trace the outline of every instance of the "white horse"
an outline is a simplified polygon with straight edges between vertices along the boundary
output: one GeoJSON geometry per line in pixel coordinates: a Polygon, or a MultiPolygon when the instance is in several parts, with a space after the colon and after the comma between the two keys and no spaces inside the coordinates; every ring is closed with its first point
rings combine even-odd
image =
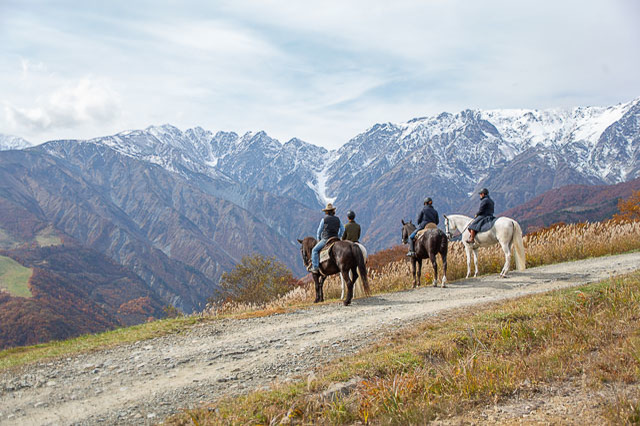
{"type": "Polygon", "coordinates": [[[471,253],[473,251],[475,270],[474,278],[478,272],[477,249],[480,247],[485,247],[500,243],[505,255],[505,263],[499,277],[505,277],[510,267],[511,254],[513,249],[516,263],[516,269],[520,271],[525,270],[525,254],[521,227],[515,220],[505,217],[499,217],[494,223],[491,229],[485,232],[477,233],[474,244],[467,243],[470,234],[467,228],[473,219],[463,215],[444,215],[445,223],[445,232],[450,240],[455,229],[462,234],[462,241],[465,248],[467,260],[467,279],[470,275],[471,269],[470,265],[471,253]]]}
{"type": "MultiPolygon", "coordinates": [[[[360,277],[359,276],[354,285],[354,297],[360,297],[365,294],[360,277]]],[[[339,273],[342,285],[341,300],[344,300],[346,288],[346,284],[342,275],[339,273]]],[[[360,243],[354,243],[358,245],[363,255],[366,264],[367,258],[367,251],[365,247],[360,243]]],[[[353,279],[350,271],[349,273],[351,279],[353,279]]]]}

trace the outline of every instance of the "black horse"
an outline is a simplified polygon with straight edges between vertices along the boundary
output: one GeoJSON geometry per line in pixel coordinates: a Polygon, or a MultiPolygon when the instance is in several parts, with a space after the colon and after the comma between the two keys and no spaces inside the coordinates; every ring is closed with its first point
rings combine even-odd
{"type": "MultiPolygon", "coordinates": [[[[347,295],[344,301],[345,306],[349,305],[353,297],[353,292],[354,282],[358,279],[358,270],[361,276],[364,290],[367,295],[370,293],[364,257],[358,245],[354,244],[349,241],[337,241],[329,248],[329,259],[320,263],[320,273],[316,273],[312,274],[316,290],[316,298],[314,303],[324,302],[323,288],[323,284],[327,276],[340,273],[347,285],[347,295]]],[[[307,237],[302,240],[297,239],[301,245],[301,252],[304,264],[308,269],[311,264],[311,255],[313,247],[317,244],[317,240],[311,237],[307,237]]]]}
{"type": "MultiPolygon", "coordinates": [[[[442,288],[446,287],[447,256],[448,248],[448,239],[445,233],[437,228],[429,229],[422,235],[416,236],[415,247],[415,255],[411,259],[411,272],[414,279],[414,288],[420,285],[420,279],[423,259],[429,258],[432,264],[434,271],[433,286],[437,288],[437,279],[438,273],[437,268],[436,255],[440,253],[443,263],[442,288]],[[416,263],[418,266],[416,270],[416,263]]],[[[407,244],[409,236],[417,227],[410,221],[406,223],[402,220],[402,240],[403,244],[407,244]]]]}

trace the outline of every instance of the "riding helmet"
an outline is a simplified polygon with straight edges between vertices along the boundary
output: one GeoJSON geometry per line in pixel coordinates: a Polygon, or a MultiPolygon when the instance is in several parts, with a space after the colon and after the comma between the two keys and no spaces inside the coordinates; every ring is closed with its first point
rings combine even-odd
{"type": "Polygon", "coordinates": [[[489,195],[489,192],[487,188],[482,188],[479,192],[479,194],[489,195]]]}
{"type": "Polygon", "coordinates": [[[428,204],[428,203],[432,202],[432,201],[431,197],[428,197],[424,199],[424,204],[428,204]]]}
{"type": "Polygon", "coordinates": [[[351,220],[353,220],[355,217],[355,212],[354,212],[351,210],[350,209],[347,213],[347,218],[351,220]]]}

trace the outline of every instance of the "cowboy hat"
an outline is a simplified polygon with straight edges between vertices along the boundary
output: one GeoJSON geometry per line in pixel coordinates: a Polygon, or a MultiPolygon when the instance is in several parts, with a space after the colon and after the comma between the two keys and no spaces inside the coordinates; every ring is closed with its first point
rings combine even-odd
{"type": "Polygon", "coordinates": [[[323,212],[335,211],[336,209],[336,208],[332,203],[328,203],[326,207],[327,208],[322,209],[323,212]]]}

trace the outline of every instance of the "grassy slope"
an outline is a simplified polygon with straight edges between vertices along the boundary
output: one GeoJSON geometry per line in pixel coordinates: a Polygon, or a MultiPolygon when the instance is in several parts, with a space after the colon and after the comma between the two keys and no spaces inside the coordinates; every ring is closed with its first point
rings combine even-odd
{"type": "Polygon", "coordinates": [[[28,286],[28,282],[32,274],[32,269],[24,267],[9,257],[0,256],[0,287],[6,289],[12,296],[19,297],[31,297],[32,295],[31,291],[28,286]]]}
{"type": "MultiPolygon", "coordinates": [[[[452,315],[446,320],[436,319],[417,324],[353,357],[339,360],[317,372],[314,382],[303,381],[218,402],[216,406],[187,412],[172,419],[168,424],[272,424],[287,416],[296,424],[424,424],[439,417],[465,413],[475,407],[492,404],[516,395],[525,398],[550,383],[581,377],[593,389],[618,383],[637,383],[640,379],[640,271],[600,283],[513,300],[461,315],[452,315]],[[357,387],[350,394],[327,401],[321,394],[333,383],[346,381],[355,377],[360,378],[357,387]]],[[[602,406],[601,416],[609,423],[625,423],[640,419],[640,388],[632,398],[602,406]]]]}

